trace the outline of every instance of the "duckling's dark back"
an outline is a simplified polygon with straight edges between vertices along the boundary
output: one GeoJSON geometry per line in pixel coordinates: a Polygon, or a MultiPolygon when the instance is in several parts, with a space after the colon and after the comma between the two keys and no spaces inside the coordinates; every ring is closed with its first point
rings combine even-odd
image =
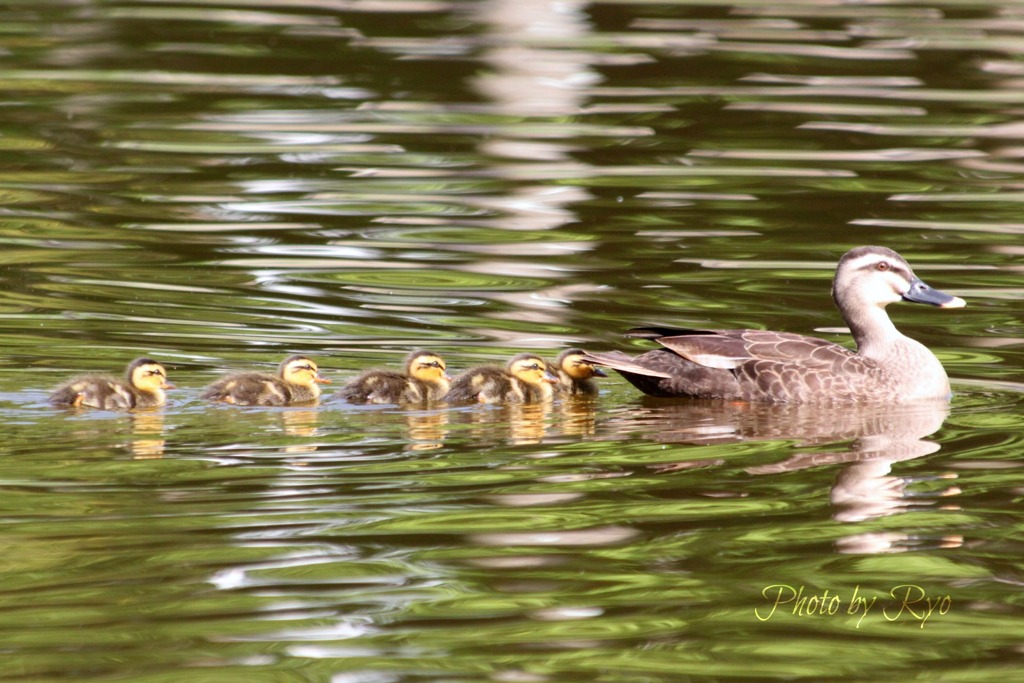
{"type": "Polygon", "coordinates": [[[137,401],[136,393],[127,385],[113,376],[103,375],[84,375],[71,379],[54,390],[49,397],[50,404],[57,407],[75,407],[86,406],[106,410],[129,409],[136,407],[137,401]]]}
{"type": "Polygon", "coordinates": [[[364,404],[394,404],[414,400],[406,397],[407,392],[413,380],[398,372],[386,370],[373,370],[362,373],[339,390],[338,394],[340,398],[351,403],[364,404]]]}
{"type": "Polygon", "coordinates": [[[507,400],[508,395],[514,394],[513,382],[518,381],[508,375],[504,368],[489,365],[472,368],[455,377],[448,392],[443,399],[447,402],[459,403],[464,402],[481,402],[507,400]]]}
{"type": "Polygon", "coordinates": [[[249,372],[230,375],[209,385],[200,396],[204,399],[237,405],[285,405],[293,400],[293,393],[289,385],[280,378],[261,373],[249,372]]]}

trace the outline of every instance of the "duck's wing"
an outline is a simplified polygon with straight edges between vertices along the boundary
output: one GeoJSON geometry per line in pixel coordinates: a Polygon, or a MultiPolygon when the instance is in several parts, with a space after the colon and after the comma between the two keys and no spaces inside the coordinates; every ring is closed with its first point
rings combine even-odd
{"type": "Polygon", "coordinates": [[[819,394],[840,397],[864,391],[860,384],[879,381],[879,370],[873,362],[844,347],[825,340],[796,334],[744,329],[732,330],[706,330],[647,327],[628,331],[631,337],[651,339],[663,347],[632,358],[619,352],[587,354],[593,362],[616,370],[641,391],[653,396],[715,398],[765,401],[811,400],[819,394]]]}
{"type": "Polygon", "coordinates": [[[847,364],[859,356],[850,349],[826,340],[797,334],[759,330],[741,330],[676,331],[683,334],[653,337],[657,343],[692,362],[705,367],[729,370],[736,369],[751,361],[765,361],[787,364],[794,363],[809,369],[833,367],[839,364],[847,364]]]}
{"type": "Polygon", "coordinates": [[[886,371],[874,361],[840,345],[818,338],[795,334],[757,330],[720,330],[656,338],[657,342],[679,358],[680,365],[688,365],[687,361],[700,365],[709,373],[727,373],[735,379],[739,398],[746,400],[784,402],[851,401],[865,396],[876,397],[882,395],[888,385],[886,371]]]}
{"type": "Polygon", "coordinates": [[[741,393],[734,373],[727,370],[705,367],[691,361],[666,348],[653,350],[632,358],[622,352],[595,353],[587,352],[585,357],[594,364],[614,369],[638,389],[648,395],[662,397],[686,397],[731,399],[740,397],[741,393]]]}

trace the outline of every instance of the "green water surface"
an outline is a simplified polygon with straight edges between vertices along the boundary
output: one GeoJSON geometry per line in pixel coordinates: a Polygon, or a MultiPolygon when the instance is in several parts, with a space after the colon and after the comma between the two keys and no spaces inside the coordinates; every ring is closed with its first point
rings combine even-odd
{"type": "Polygon", "coordinates": [[[805,3],[443,0],[257,2],[248,0],[48,0],[0,4],[0,544],[0,679],[12,681],[639,682],[702,680],[1010,680],[1022,665],[1021,370],[1021,155],[1021,6],[1014,2],[805,3]],[[782,329],[850,343],[828,293],[836,259],[857,244],[883,244],[902,252],[927,282],[969,301],[963,310],[892,305],[896,325],[937,352],[956,390],[950,406],[818,409],[645,399],[617,375],[603,381],[600,397],[541,406],[410,409],[346,405],[329,394],[366,367],[395,366],[415,346],[442,352],[452,372],[532,349],[552,358],[566,346],[639,352],[649,344],[621,337],[634,324],[782,329]],[[176,387],[164,408],[132,413],[54,411],[45,396],[78,372],[116,372],[142,354],[163,360],[176,387]],[[334,382],[319,405],[249,410],[203,403],[200,388],[230,370],[272,369],[289,353],[308,353],[334,382]]]}

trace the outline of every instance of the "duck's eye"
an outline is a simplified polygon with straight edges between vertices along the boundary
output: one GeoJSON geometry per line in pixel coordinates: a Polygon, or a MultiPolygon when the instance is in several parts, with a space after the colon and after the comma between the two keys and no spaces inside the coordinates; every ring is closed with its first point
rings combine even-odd
{"type": "Polygon", "coordinates": [[[890,268],[888,262],[882,261],[876,264],[876,270],[881,272],[888,271],[890,268]]]}

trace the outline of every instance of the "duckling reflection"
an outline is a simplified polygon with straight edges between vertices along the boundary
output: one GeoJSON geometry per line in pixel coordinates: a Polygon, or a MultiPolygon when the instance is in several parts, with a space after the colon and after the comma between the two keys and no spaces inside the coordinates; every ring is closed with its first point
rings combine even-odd
{"type": "Polygon", "coordinates": [[[280,414],[284,433],[290,436],[307,437],[312,437],[316,436],[318,432],[319,414],[317,410],[303,409],[294,409],[290,410],[283,410],[280,414]]]}
{"type": "Polygon", "coordinates": [[[166,443],[164,432],[164,414],[160,412],[135,412],[131,414],[132,422],[132,433],[129,448],[134,459],[155,459],[163,457],[166,443]]]}
{"type": "Polygon", "coordinates": [[[468,429],[457,433],[466,434],[475,442],[482,443],[508,442],[519,445],[540,443],[546,437],[551,420],[552,405],[549,401],[538,403],[510,403],[499,405],[479,406],[469,410],[450,410],[451,420],[457,424],[469,425],[468,429]]]}
{"type": "Polygon", "coordinates": [[[409,444],[405,449],[412,451],[432,450],[441,448],[448,431],[449,414],[447,410],[409,410],[405,414],[409,444]]]}
{"type": "Polygon", "coordinates": [[[558,428],[563,435],[577,437],[593,436],[597,431],[597,402],[591,397],[577,397],[577,399],[560,401],[557,405],[558,428]]]}
{"type": "MultiPolygon", "coordinates": [[[[280,412],[283,432],[289,436],[308,438],[314,437],[318,434],[319,414],[317,410],[301,409],[287,409],[280,412]]],[[[285,446],[284,451],[291,454],[302,453],[311,453],[319,450],[315,444],[301,443],[285,446]]]]}
{"type": "Polygon", "coordinates": [[[163,457],[166,444],[165,413],[154,409],[85,420],[76,420],[68,424],[68,430],[59,432],[62,442],[72,449],[88,448],[90,452],[98,452],[109,453],[110,457],[120,458],[126,453],[134,459],[157,459],[163,457]]]}
{"type": "Polygon", "coordinates": [[[542,442],[546,435],[551,411],[551,404],[547,402],[542,403],[522,404],[513,404],[508,407],[509,425],[509,439],[512,444],[519,445],[534,444],[542,442]]]}
{"type": "MultiPolygon", "coordinates": [[[[445,405],[432,408],[416,406],[361,406],[351,405],[345,412],[344,421],[346,428],[376,443],[384,442],[398,444],[402,450],[409,452],[435,450],[442,447],[449,433],[450,411],[445,405]]],[[[329,414],[337,415],[336,410],[329,414]]]]}
{"type": "MultiPolygon", "coordinates": [[[[948,487],[929,495],[910,492],[907,486],[924,480],[892,475],[893,464],[938,452],[940,445],[924,438],[940,429],[949,412],[949,405],[941,400],[898,406],[867,406],[825,407],[802,404],[770,405],[702,401],[681,403],[646,399],[643,411],[632,411],[622,431],[635,431],[638,424],[654,434],[659,441],[705,444],[768,440],[791,440],[797,448],[813,450],[799,452],[784,461],[749,467],[746,472],[758,475],[773,475],[816,467],[842,465],[830,494],[834,520],[845,523],[858,522],[932,505],[960,492],[956,486],[948,487]],[[850,442],[845,449],[840,448],[843,442],[850,442]]],[[[951,475],[939,474],[928,478],[941,481],[951,475]]],[[[658,468],[663,471],[674,469],[670,465],[658,468]]]]}

